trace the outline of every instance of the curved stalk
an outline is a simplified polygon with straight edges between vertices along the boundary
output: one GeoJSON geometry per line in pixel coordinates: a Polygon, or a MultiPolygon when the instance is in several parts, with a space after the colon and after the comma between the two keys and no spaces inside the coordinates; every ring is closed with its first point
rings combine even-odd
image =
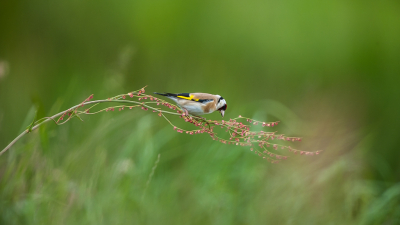
{"type": "MultiPolygon", "coordinates": [[[[139,102],[127,100],[93,100],[95,101],[90,101],[78,104],[68,109],[58,113],[50,117],[45,118],[45,120],[34,126],[30,129],[31,131],[35,130],[41,126],[42,125],[50,121],[55,121],[55,119],[59,116],[64,115],[63,114],[76,109],[81,106],[93,104],[107,102],[115,102],[132,103],[140,105],[144,105],[149,108],[155,110],[160,111],[160,110],[142,103],[143,102],[139,102]]],[[[30,132],[29,129],[27,129],[19,135],[8,145],[0,152],[0,156],[6,152],[9,149],[21,138],[26,134],[30,132]]],[[[161,112],[176,115],[180,115],[180,114],[172,112],[161,110],[161,112]]]]}

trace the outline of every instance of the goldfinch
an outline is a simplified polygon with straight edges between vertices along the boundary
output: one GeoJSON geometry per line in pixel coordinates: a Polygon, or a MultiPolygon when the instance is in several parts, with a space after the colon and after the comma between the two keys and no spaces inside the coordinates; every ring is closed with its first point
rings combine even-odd
{"type": "Polygon", "coordinates": [[[178,106],[184,110],[186,114],[190,114],[194,116],[200,116],[198,115],[208,114],[218,110],[221,114],[222,117],[224,117],[225,110],[227,109],[227,105],[225,99],[219,95],[214,95],[206,93],[181,93],[177,94],[169,93],[161,93],[153,92],[156,94],[168,97],[176,102],[178,106]]]}

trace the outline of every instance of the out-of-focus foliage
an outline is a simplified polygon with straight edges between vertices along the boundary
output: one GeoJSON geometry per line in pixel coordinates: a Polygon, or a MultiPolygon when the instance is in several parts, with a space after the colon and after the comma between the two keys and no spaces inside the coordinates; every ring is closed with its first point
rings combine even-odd
{"type": "MultiPolygon", "coordinates": [[[[30,124],[38,107],[38,118],[51,115],[80,102],[91,94],[100,99],[128,92],[149,84],[147,91],[190,92],[208,92],[222,95],[228,102],[226,117],[246,116],[267,121],[281,120],[278,132],[303,137],[304,141],[297,147],[306,150],[325,150],[318,156],[292,156],[290,160],[277,165],[269,164],[243,147],[220,144],[203,135],[191,136],[174,132],[167,122],[155,114],[133,111],[113,112],[83,117],[84,122],[73,120],[60,127],[50,123],[20,140],[12,149],[0,157],[0,223],[5,224],[400,224],[400,157],[398,131],[400,124],[400,75],[400,3],[396,1],[260,1],[68,1],[6,1],[0,2],[0,148],[4,147],[30,124]],[[148,180],[159,153],[160,159],[153,176],[148,180]]],[[[215,113],[206,117],[216,120],[220,116],[215,113]]]]}

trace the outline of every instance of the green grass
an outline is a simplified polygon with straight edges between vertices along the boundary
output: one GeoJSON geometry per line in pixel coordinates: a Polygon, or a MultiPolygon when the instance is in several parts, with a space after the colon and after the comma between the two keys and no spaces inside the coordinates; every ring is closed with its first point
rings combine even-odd
{"type": "MultiPolygon", "coordinates": [[[[289,1],[253,0],[245,3],[241,1],[181,1],[173,0],[151,1],[57,1],[52,3],[42,0],[30,1],[6,1],[0,7],[0,147],[4,147],[29,125],[37,108],[39,118],[55,114],[76,104],[94,93],[94,99],[103,99],[148,85],[147,92],[204,92],[223,95],[229,105],[225,117],[232,118],[241,115],[264,121],[282,121],[273,131],[304,138],[296,147],[309,151],[324,150],[319,156],[293,156],[279,164],[269,164],[244,147],[223,144],[211,140],[208,135],[188,135],[174,132],[167,122],[153,113],[134,109],[82,117],[84,122],[75,119],[61,126],[50,123],[25,136],[0,158],[0,224],[252,224],[400,224],[399,152],[400,78],[400,5],[398,1],[289,1]],[[159,154],[160,158],[153,176],[148,180],[159,154]]],[[[221,119],[219,114],[215,113],[205,116],[209,119],[221,119]]],[[[171,118],[173,122],[186,127],[190,125],[171,118]]]]}
{"type": "Polygon", "coordinates": [[[62,126],[47,125],[45,129],[48,134],[48,150],[42,147],[41,131],[34,131],[2,157],[2,172],[0,186],[2,200],[0,204],[2,213],[1,222],[5,224],[211,224],[366,224],[397,223],[400,214],[396,206],[400,196],[400,187],[394,186],[383,193],[379,193],[375,183],[362,180],[363,163],[356,153],[366,147],[360,143],[353,152],[339,155],[334,151],[346,145],[346,140],[331,146],[318,156],[293,156],[279,164],[271,164],[253,154],[245,147],[224,145],[209,138],[207,134],[189,135],[176,133],[169,124],[155,114],[137,111],[114,112],[84,117],[85,123],[75,119],[62,126]],[[150,181],[149,176],[159,153],[161,158],[150,181]]]}

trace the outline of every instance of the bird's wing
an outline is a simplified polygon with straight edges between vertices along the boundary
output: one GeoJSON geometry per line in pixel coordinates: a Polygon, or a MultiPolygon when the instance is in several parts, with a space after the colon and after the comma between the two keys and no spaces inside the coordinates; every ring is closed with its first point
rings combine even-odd
{"type": "Polygon", "coordinates": [[[180,93],[176,94],[168,93],[164,93],[166,94],[161,94],[168,97],[173,97],[181,99],[189,100],[202,103],[204,104],[209,102],[214,101],[214,96],[210,94],[200,93],[180,93]]]}

